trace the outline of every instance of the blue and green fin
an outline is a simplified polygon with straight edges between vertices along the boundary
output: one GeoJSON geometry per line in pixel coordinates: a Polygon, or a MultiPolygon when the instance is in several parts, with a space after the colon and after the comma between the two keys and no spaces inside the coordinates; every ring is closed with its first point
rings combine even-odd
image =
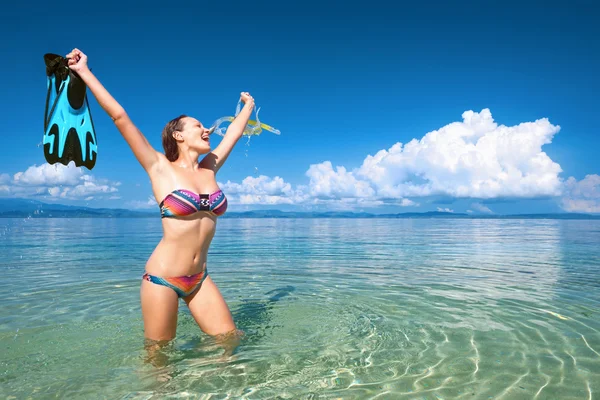
{"type": "Polygon", "coordinates": [[[69,70],[67,59],[56,54],[46,53],[44,57],[46,68],[48,90],[45,109],[43,146],[46,161],[50,164],[60,163],[66,165],[73,161],[77,167],[83,166],[91,170],[95,165],[97,157],[97,140],[86,92],[87,87],[80,77],[73,71],[69,70]]]}

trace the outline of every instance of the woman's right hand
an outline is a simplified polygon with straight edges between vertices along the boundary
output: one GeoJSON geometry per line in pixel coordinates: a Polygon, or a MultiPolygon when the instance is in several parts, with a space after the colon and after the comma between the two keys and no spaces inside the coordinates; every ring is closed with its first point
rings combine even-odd
{"type": "Polygon", "coordinates": [[[87,63],[87,57],[84,53],[79,50],[75,48],[65,57],[68,59],[68,65],[70,69],[78,73],[82,72],[88,68],[87,63]]]}

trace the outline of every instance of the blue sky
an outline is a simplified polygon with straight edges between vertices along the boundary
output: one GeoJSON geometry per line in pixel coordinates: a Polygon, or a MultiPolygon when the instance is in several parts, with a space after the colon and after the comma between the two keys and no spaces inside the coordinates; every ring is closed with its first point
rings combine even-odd
{"type": "MultiPolygon", "coordinates": [[[[235,211],[264,208],[288,210],[349,210],[379,213],[442,210],[473,213],[600,212],[600,163],[596,154],[600,146],[598,123],[600,55],[598,13],[592,2],[575,2],[563,6],[538,3],[441,1],[419,5],[412,3],[272,2],[183,3],[140,8],[123,1],[63,8],[47,2],[12,4],[0,18],[5,60],[0,66],[3,82],[0,105],[4,111],[0,126],[6,144],[0,148],[0,197],[28,197],[43,201],[99,207],[156,208],[148,178],[111,121],[90,94],[90,102],[99,144],[98,162],[93,170],[47,165],[41,148],[46,81],[43,53],[67,54],[75,46],[87,54],[93,72],[121,104],[156,149],[162,150],[160,134],[165,122],[185,112],[208,125],[220,117],[233,114],[241,91],[250,91],[260,109],[261,120],[281,130],[280,137],[267,131],[249,141],[244,137],[217,176],[235,211]]],[[[214,147],[221,138],[215,135],[211,141],[214,147]]]]}

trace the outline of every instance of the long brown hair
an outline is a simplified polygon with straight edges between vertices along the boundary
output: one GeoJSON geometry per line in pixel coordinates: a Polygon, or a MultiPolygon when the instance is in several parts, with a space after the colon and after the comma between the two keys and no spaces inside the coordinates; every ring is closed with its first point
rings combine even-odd
{"type": "Polygon", "coordinates": [[[162,132],[162,142],[165,153],[167,159],[172,162],[178,159],[179,153],[177,142],[173,136],[174,131],[181,131],[184,127],[184,123],[183,118],[187,118],[187,115],[181,115],[167,123],[162,132]]]}

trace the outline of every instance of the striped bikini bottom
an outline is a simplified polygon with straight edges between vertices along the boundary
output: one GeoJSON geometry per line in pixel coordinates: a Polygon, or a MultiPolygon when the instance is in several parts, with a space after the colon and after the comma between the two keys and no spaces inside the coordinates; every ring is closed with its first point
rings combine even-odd
{"type": "Polygon", "coordinates": [[[176,292],[179,298],[186,297],[195,292],[202,284],[208,275],[207,268],[202,272],[194,275],[174,277],[160,277],[144,273],[142,278],[153,283],[171,288],[176,292]]]}

